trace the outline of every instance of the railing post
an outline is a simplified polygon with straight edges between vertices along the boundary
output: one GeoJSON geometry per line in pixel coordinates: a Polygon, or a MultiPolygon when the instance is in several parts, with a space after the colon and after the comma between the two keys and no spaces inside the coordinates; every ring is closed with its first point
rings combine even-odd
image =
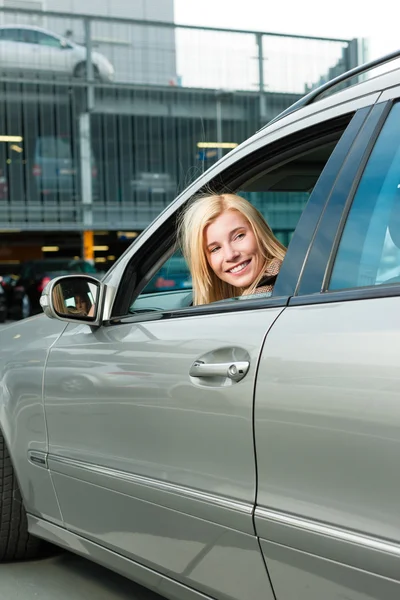
{"type": "Polygon", "coordinates": [[[267,112],[265,91],[264,72],[263,40],[263,33],[257,33],[256,38],[258,49],[258,63],[259,85],[259,112],[260,124],[263,125],[267,122],[267,112]]]}
{"type": "MultiPolygon", "coordinates": [[[[217,143],[220,144],[223,142],[222,123],[222,107],[221,96],[217,94],[216,103],[216,112],[217,134],[217,143]]],[[[223,157],[222,156],[222,148],[218,146],[217,151],[217,156],[218,160],[223,157]]]]}
{"type": "Polygon", "coordinates": [[[87,50],[86,59],[86,75],[85,79],[87,86],[87,102],[88,110],[91,111],[94,107],[94,88],[93,90],[94,72],[92,58],[92,49],[91,26],[91,19],[85,16],[84,21],[85,40],[86,52],[87,50]]]}
{"type": "Polygon", "coordinates": [[[93,230],[93,209],[92,186],[92,168],[91,145],[91,117],[90,112],[86,111],[79,115],[80,172],[81,178],[81,197],[83,236],[83,259],[92,260],[93,256],[93,250],[88,242],[92,238],[91,233],[93,230]]]}
{"type": "Polygon", "coordinates": [[[86,58],[85,88],[86,98],[86,106],[84,111],[79,116],[80,169],[81,179],[81,195],[82,217],[83,232],[82,247],[82,255],[84,259],[89,260],[93,262],[94,258],[93,253],[93,207],[92,162],[91,125],[91,112],[93,111],[95,102],[94,93],[94,74],[92,58],[91,19],[86,17],[84,19],[85,44],[87,53],[86,58]]]}

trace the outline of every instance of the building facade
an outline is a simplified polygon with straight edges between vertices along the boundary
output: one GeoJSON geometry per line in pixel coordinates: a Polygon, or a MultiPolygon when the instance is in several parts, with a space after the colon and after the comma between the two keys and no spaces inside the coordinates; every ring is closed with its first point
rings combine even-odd
{"type": "MultiPolygon", "coordinates": [[[[166,205],[198,175],[293,102],[331,70],[342,72],[357,64],[356,42],[179,26],[173,24],[173,0],[45,0],[0,0],[0,201],[0,269],[4,272],[27,258],[42,257],[43,247],[57,247],[60,256],[82,255],[83,232],[94,232],[96,246],[108,249],[94,258],[101,266],[108,267],[124,248],[166,205]],[[114,76],[109,80],[96,70],[101,59],[112,65],[114,76]],[[50,34],[26,32],[41,27],[50,34]],[[82,73],[71,60],[86,67],[82,73]],[[7,67],[7,56],[15,61],[7,67]]],[[[308,196],[270,193],[253,197],[282,241],[287,243],[308,196]]]]}

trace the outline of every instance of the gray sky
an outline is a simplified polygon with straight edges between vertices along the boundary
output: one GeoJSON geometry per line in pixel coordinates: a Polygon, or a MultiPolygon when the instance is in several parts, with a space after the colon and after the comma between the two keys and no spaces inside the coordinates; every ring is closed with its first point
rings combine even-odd
{"type": "Polygon", "coordinates": [[[339,0],[329,3],[318,0],[246,0],[242,2],[231,0],[175,0],[175,19],[176,23],[240,29],[245,29],[284,33],[344,38],[366,37],[368,42],[370,60],[400,47],[399,22],[398,18],[400,11],[397,4],[391,0],[381,0],[377,3],[369,3],[359,0],[339,0]]]}

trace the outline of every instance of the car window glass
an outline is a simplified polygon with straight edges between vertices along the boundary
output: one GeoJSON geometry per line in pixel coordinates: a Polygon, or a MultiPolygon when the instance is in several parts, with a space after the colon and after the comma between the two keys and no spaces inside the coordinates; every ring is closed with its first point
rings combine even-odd
{"type": "Polygon", "coordinates": [[[192,283],[190,272],[187,264],[182,254],[178,251],[171,256],[155,274],[144,289],[142,293],[146,294],[169,291],[184,290],[191,289],[192,283]]]}
{"type": "Polygon", "coordinates": [[[23,43],[36,44],[38,40],[37,41],[38,31],[34,30],[22,28],[14,31],[16,31],[16,41],[22,42],[23,43]]]}
{"type": "Polygon", "coordinates": [[[59,39],[53,36],[48,35],[38,31],[37,38],[39,45],[61,48],[61,44],[59,39]]]}
{"type": "Polygon", "coordinates": [[[1,31],[1,39],[7,41],[13,41],[15,42],[22,41],[20,33],[20,29],[7,28],[2,30],[1,31]]]}
{"type": "Polygon", "coordinates": [[[393,107],[384,125],[366,166],[353,201],[338,248],[329,286],[329,290],[335,290],[395,283],[400,283],[400,147],[399,143],[400,127],[400,102],[393,107]]]}
{"type": "Polygon", "coordinates": [[[52,136],[46,136],[38,138],[37,147],[38,155],[43,158],[54,159],[71,159],[72,157],[70,142],[60,137],[52,136]]]}
{"type": "MultiPolygon", "coordinates": [[[[259,172],[237,189],[237,193],[251,202],[262,213],[278,239],[287,247],[310,195],[343,132],[339,132],[332,138],[323,137],[320,142],[316,141],[312,148],[303,149],[299,146],[298,152],[278,166],[262,169],[261,163],[259,172]]],[[[191,304],[191,277],[181,255],[175,253],[153,274],[149,282],[142,292],[131,305],[129,312],[145,311],[147,306],[149,311],[178,309],[191,304]]],[[[260,298],[260,293],[245,298],[260,298]]],[[[271,295],[267,291],[264,296],[271,295]]]]}

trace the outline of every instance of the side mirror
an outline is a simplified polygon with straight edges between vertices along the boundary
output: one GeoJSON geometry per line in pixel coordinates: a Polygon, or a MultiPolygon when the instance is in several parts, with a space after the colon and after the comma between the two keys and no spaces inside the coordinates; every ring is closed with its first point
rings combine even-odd
{"type": "Polygon", "coordinates": [[[56,278],[49,282],[43,291],[40,300],[40,304],[44,312],[48,317],[70,322],[79,322],[88,324],[93,326],[97,326],[101,324],[102,316],[103,302],[106,286],[97,279],[88,275],[70,275],[56,278]]]}

